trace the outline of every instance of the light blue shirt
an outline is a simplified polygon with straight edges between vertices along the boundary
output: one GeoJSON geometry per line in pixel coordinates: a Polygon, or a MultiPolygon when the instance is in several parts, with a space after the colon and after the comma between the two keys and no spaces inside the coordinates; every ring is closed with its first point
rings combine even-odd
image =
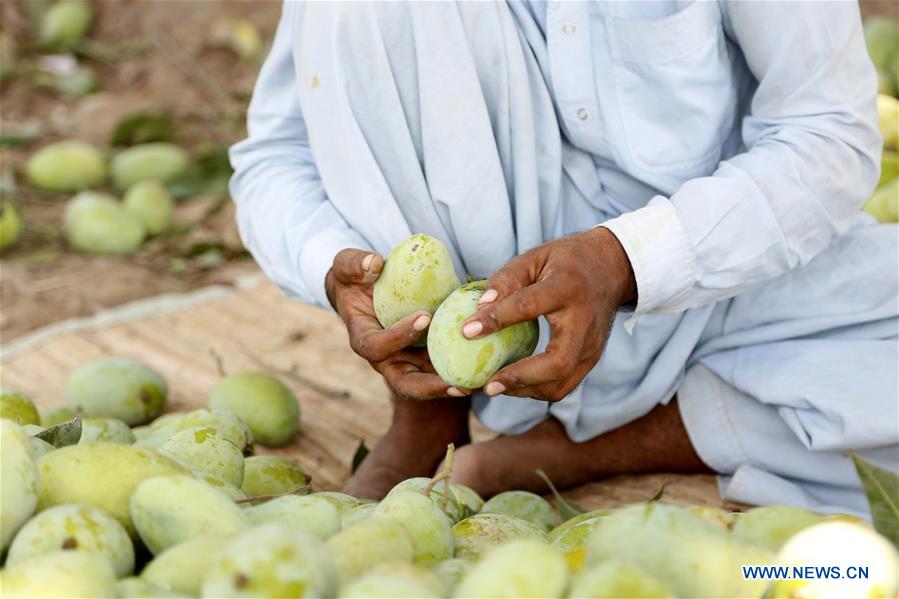
{"type": "Polygon", "coordinates": [[[619,238],[634,268],[639,298],[633,314],[617,316],[602,359],[569,396],[555,404],[509,397],[475,397],[473,407],[484,423],[501,433],[518,434],[550,415],[561,421],[572,440],[583,441],[632,421],[676,393],[687,430],[703,461],[731,478],[722,488],[732,500],[793,503],[828,510],[864,511],[864,501],[845,449],[860,449],[883,465],[896,450],[897,420],[871,416],[896,412],[896,228],[875,227],[857,213],[877,181],[882,140],[876,127],[876,75],[865,48],[857,4],[848,2],[671,2],[403,3],[287,2],[271,52],[260,74],[248,115],[248,138],[231,149],[235,173],[231,183],[242,239],[266,273],[291,297],[328,307],[323,281],[336,253],[350,246],[384,253],[412,232],[425,232],[446,242],[460,276],[488,277],[515,255],[551,239],[603,224],[619,238]]]}
{"type": "MultiPolygon", "coordinates": [[[[638,313],[675,313],[734,295],[751,286],[807,263],[841,233],[871,192],[878,178],[880,145],[874,97],[877,76],[866,54],[856,3],[715,2],[674,0],[653,2],[537,2],[511,5],[533,47],[546,49],[536,52],[567,141],[592,156],[592,161],[569,161],[566,173],[599,208],[595,223],[562,223],[559,234],[583,229],[623,214],[606,225],[621,239],[634,267],[639,293],[638,313]]],[[[244,241],[266,273],[291,296],[327,307],[322,280],[336,252],[346,246],[369,248],[379,244],[346,223],[347,206],[336,210],[327,197],[309,145],[292,50],[294,2],[287,2],[280,30],[261,73],[248,115],[249,138],[234,147],[231,155],[236,170],[231,186],[244,241]]],[[[482,205],[480,219],[491,220],[491,205],[482,205]]]]}

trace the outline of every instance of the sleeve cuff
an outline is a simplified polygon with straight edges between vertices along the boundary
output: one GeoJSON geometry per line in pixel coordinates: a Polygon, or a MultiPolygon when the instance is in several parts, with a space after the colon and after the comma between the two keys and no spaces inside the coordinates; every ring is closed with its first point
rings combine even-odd
{"type": "Polygon", "coordinates": [[[325,278],[337,253],[346,248],[354,248],[366,250],[370,250],[369,244],[356,232],[347,228],[330,228],[316,234],[305,243],[302,251],[299,256],[298,265],[301,278],[318,305],[328,310],[332,309],[325,290],[325,278]]]}
{"type": "Polygon", "coordinates": [[[638,294],[638,301],[632,316],[624,324],[628,332],[632,331],[638,316],[649,313],[675,313],[684,309],[681,301],[693,286],[696,280],[696,262],[695,251],[671,203],[664,196],[656,196],[643,208],[624,214],[599,225],[608,229],[616,236],[626,252],[634,272],[638,294]]]}

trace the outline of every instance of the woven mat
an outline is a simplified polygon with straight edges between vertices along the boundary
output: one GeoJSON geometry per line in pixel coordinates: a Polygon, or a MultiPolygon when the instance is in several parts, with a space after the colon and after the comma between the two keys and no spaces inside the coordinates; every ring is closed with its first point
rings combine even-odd
{"type": "MultiPolygon", "coordinates": [[[[259,450],[291,457],[310,472],[318,489],[339,489],[349,476],[351,460],[361,438],[371,447],[389,425],[390,409],[387,390],[379,376],[348,348],[345,329],[333,314],[283,298],[274,286],[256,275],[234,287],[212,287],[184,295],[166,295],[121,306],[87,318],[56,323],[4,345],[0,357],[0,378],[3,386],[19,389],[29,395],[40,408],[62,403],[65,380],[75,368],[89,361],[116,355],[142,360],[163,374],[170,385],[168,410],[188,410],[205,406],[211,389],[223,373],[248,369],[265,371],[279,377],[298,397],[302,410],[302,430],[291,445],[275,450],[259,450]]],[[[584,486],[565,494],[589,510],[649,499],[666,483],[665,500],[676,503],[722,505],[713,476],[654,475],[622,476],[584,486]]],[[[475,440],[490,438],[494,434],[474,422],[475,440]]]]}

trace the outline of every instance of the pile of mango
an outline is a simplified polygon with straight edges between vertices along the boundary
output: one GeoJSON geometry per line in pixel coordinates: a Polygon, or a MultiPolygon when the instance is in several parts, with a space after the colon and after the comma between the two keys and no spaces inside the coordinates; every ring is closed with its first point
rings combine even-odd
{"type": "Polygon", "coordinates": [[[165,413],[168,391],[165,380],[147,365],[117,357],[87,365],[74,372],[66,385],[66,404],[39,412],[27,397],[10,389],[2,392],[0,431],[0,527],[4,564],[0,574],[2,597],[210,597],[325,598],[574,597],[895,597],[897,551],[865,522],[851,516],[824,516],[793,507],[767,506],[736,514],[712,507],[683,507],[653,502],[582,513],[564,521],[548,501],[528,491],[508,491],[484,501],[472,488],[450,482],[448,476],[403,480],[378,503],[331,491],[313,492],[308,475],[293,461],[273,455],[254,455],[255,443],[278,445],[289,442],[297,432],[300,414],[296,399],[280,381],[261,373],[243,372],[224,377],[212,391],[208,409],[165,413]],[[763,580],[744,577],[742,567],[776,564],[788,566],[865,565],[869,576],[861,580],[763,580]]]}
{"type": "MultiPolygon", "coordinates": [[[[174,144],[159,142],[136,145],[118,152],[109,161],[98,148],[80,140],[67,140],[46,145],[31,156],[25,169],[29,183],[36,188],[52,193],[74,193],[67,203],[64,216],[64,229],[67,240],[74,249],[87,253],[127,255],[137,251],[147,237],[164,233],[172,224],[174,202],[167,185],[186,172],[190,164],[188,153],[174,144]],[[109,178],[116,190],[124,194],[121,202],[110,193],[95,190],[105,184],[109,178]]],[[[0,207],[0,250],[10,247],[19,239],[22,227],[21,218],[13,203],[4,201],[0,207]]]]}
{"type": "Polygon", "coordinates": [[[875,192],[862,208],[881,222],[899,222],[899,98],[899,20],[883,17],[875,17],[866,21],[864,27],[866,41],[869,53],[877,70],[879,83],[877,101],[878,125],[884,141],[880,178],[875,192]]]}

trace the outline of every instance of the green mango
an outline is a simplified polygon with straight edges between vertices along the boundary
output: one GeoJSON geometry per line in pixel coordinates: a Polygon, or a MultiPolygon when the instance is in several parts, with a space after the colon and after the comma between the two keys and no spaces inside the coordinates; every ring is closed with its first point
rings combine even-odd
{"type": "Polygon", "coordinates": [[[694,597],[758,597],[764,592],[767,581],[744,579],[740,567],[745,564],[764,565],[774,563],[774,553],[760,546],[742,541],[729,533],[725,528],[686,508],[654,502],[646,504],[637,504],[619,509],[603,519],[602,524],[593,530],[587,544],[587,563],[589,567],[597,566],[609,560],[619,560],[642,568],[657,578],[677,596],[694,597]]]}
{"type": "Polygon", "coordinates": [[[148,478],[171,474],[186,474],[186,470],[174,461],[153,451],[128,445],[109,443],[95,443],[62,447],[38,459],[38,469],[40,473],[39,509],[43,510],[56,505],[71,503],[92,504],[102,509],[121,523],[132,537],[136,536],[129,508],[129,499],[140,484],[148,478]]]}
{"type": "Polygon", "coordinates": [[[72,420],[78,415],[78,412],[74,409],[64,405],[57,405],[46,408],[40,412],[40,425],[45,428],[50,428],[72,420]]]}
{"type": "Polygon", "coordinates": [[[213,427],[193,427],[177,432],[158,448],[159,452],[172,458],[200,476],[210,476],[228,483],[236,488],[243,483],[245,463],[240,448],[220,434],[213,427]]]}
{"type": "Polygon", "coordinates": [[[562,553],[571,572],[576,573],[584,569],[586,557],[586,544],[589,537],[596,528],[601,525],[602,521],[611,511],[607,510],[598,510],[578,515],[568,520],[554,529],[549,533],[549,540],[552,546],[562,553]]]}
{"type": "Polygon", "coordinates": [[[883,94],[877,94],[878,127],[884,139],[884,149],[891,150],[899,149],[899,100],[890,96],[883,94]]]}
{"type": "Polygon", "coordinates": [[[76,370],[67,381],[65,391],[66,401],[69,406],[89,417],[116,418],[130,425],[141,424],[151,420],[160,414],[166,405],[167,385],[162,376],[144,364],[125,358],[111,358],[87,364],[76,370]]]}
{"type": "Polygon", "coordinates": [[[464,518],[480,512],[484,504],[483,498],[474,490],[464,485],[456,483],[451,483],[450,487],[465,512],[464,518]]]}
{"type": "Polygon", "coordinates": [[[99,552],[109,557],[118,577],[131,575],[134,568],[135,556],[131,538],[120,523],[101,509],[90,504],[66,504],[47,509],[34,516],[17,534],[10,548],[6,564],[11,567],[39,556],[62,550],[71,550],[99,552]]]}
{"type": "Polygon", "coordinates": [[[323,540],[330,538],[341,529],[341,518],[333,504],[326,499],[312,495],[305,496],[287,495],[254,505],[250,505],[244,508],[244,512],[252,524],[262,524],[270,522],[280,522],[289,524],[314,535],[323,540]]]}
{"type": "Polygon", "coordinates": [[[272,523],[250,529],[229,542],[216,557],[202,587],[202,596],[209,598],[244,597],[271,598],[304,598],[331,597],[335,594],[337,579],[334,561],[321,540],[313,535],[291,526],[278,523],[272,523]]]}
{"type": "Polygon", "coordinates": [[[394,562],[411,562],[414,554],[413,542],[406,528],[398,520],[373,516],[355,523],[332,536],[326,543],[329,552],[334,558],[340,582],[343,586],[381,563],[394,562]]]}
{"type": "MultiPolygon", "coordinates": [[[[456,495],[452,484],[449,484],[450,492],[448,497],[445,496],[446,483],[440,482],[433,486],[430,492],[430,499],[455,523],[467,516],[466,509],[459,501],[456,495]]],[[[426,477],[414,477],[400,482],[391,489],[387,497],[397,492],[408,491],[422,493],[426,487],[430,484],[431,479],[426,477]]]]}
{"type": "Polygon", "coordinates": [[[348,599],[364,598],[369,599],[441,599],[444,595],[444,584],[435,574],[417,565],[401,562],[391,562],[377,565],[361,577],[340,589],[338,597],[348,599]]]}
{"type": "Polygon", "coordinates": [[[340,523],[342,528],[346,528],[354,524],[371,516],[378,505],[374,503],[363,503],[343,511],[340,515],[340,523]]]}
{"type": "Polygon", "coordinates": [[[781,505],[770,505],[751,509],[737,516],[732,527],[732,534],[742,540],[760,545],[776,552],[788,539],[801,530],[822,521],[824,517],[816,513],[796,507],[781,505]]]}
{"type": "Polygon", "coordinates": [[[149,583],[172,592],[195,596],[200,594],[203,580],[210,569],[216,554],[226,541],[220,537],[206,536],[192,539],[173,546],[156,555],[141,571],[140,578],[149,583]]]}
{"type": "Polygon", "coordinates": [[[863,208],[864,211],[872,215],[881,223],[892,223],[899,222],[899,178],[880,186],[868,201],[863,208]]]}
{"type": "Polygon", "coordinates": [[[516,540],[497,548],[473,566],[466,574],[455,590],[454,597],[522,598],[529,597],[547,599],[562,598],[568,583],[568,571],[562,556],[544,542],[529,540],[516,540]]]}
{"type": "Polygon", "coordinates": [[[899,178],[899,152],[884,150],[881,161],[881,174],[878,183],[878,188],[898,178],[899,178]]]}
{"type": "Polygon", "coordinates": [[[176,593],[149,582],[139,577],[133,576],[119,579],[116,583],[116,590],[118,599],[154,599],[177,598],[182,596],[176,593]]]}
{"type": "Polygon", "coordinates": [[[16,244],[20,237],[23,229],[21,216],[18,209],[14,203],[8,200],[0,199],[0,254],[16,244]]]}
{"type": "Polygon", "coordinates": [[[147,180],[139,182],[128,188],[123,199],[123,208],[140,221],[148,233],[152,235],[157,235],[169,229],[172,224],[174,205],[173,199],[167,188],[158,180],[147,180]]]}
{"type": "Polygon", "coordinates": [[[373,304],[377,318],[384,328],[391,326],[406,316],[420,310],[425,310],[433,314],[447,296],[461,284],[455,272],[451,256],[445,245],[439,240],[424,234],[415,234],[397,245],[388,256],[377,280],[373,286],[373,304]]]}
{"type": "Polygon", "coordinates": [[[474,340],[465,339],[461,331],[462,322],[477,311],[477,302],[486,289],[486,280],[469,282],[450,294],[437,310],[430,325],[427,346],[430,359],[437,373],[447,384],[466,389],[480,389],[501,367],[530,355],[534,350],[538,341],[539,329],[536,321],[523,322],[474,340]]]}
{"type": "Polygon", "coordinates": [[[445,596],[453,596],[453,591],[471,568],[473,562],[460,558],[453,558],[443,561],[433,566],[432,571],[443,583],[445,596]]]}
{"type": "Polygon", "coordinates": [[[300,407],[293,393],[280,381],[266,374],[255,372],[238,372],[227,376],[217,383],[212,392],[209,403],[209,408],[229,410],[246,422],[257,442],[272,447],[285,445],[291,441],[299,428],[300,420],[300,407]]]}
{"type": "Polygon", "coordinates": [[[113,157],[110,167],[113,182],[118,189],[123,191],[142,181],[153,180],[169,183],[185,173],[189,167],[190,161],[188,154],[181,148],[172,144],[163,142],[155,142],[137,145],[124,150],[113,157]]]}
{"type": "Polygon", "coordinates": [[[289,492],[293,491],[307,484],[309,479],[302,469],[289,459],[277,456],[265,455],[247,457],[244,462],[244,478],[241,490],[249,497],[254,497],[289,492]]]}
{"type": "Polygon", "coordinates": [[[2,573],[2,592],[4,597],[23,599],[60,599],[73,598],[112,599],[117,597],[116,578],[112,562],[102,553],[83,551],[67,551],[63,550],[43,555],[8,568],[2,573]]]}
{"type": "Polygon", "coordinates": [[[524,520],[503,514],[486,514],[482,513],[469,517],[454,525],[452,531],[455,557],[476,561],[502,544],[515,540],[532,540],[546,542],[547,536],[543,530],[524,520]]]}
{"type": "Polygon", "coordinates": [[[346,511],[363,503],[368,503],[344,493],[331,491],[322,491],[311,494],[314,496],[323,498],[330,502],[337,510],[339,514],[341,514],[346,511]]]}
{"type": "Polygon", "coordinates": [[[27,521],[34,511],[38,501],[39,476],[32,451],[32,446],[27,436],[17,424],[7,419],[0,419],[0,535],[2,542],[0,550],[5,551],[17,531],[27,521]]]}
{"type": "Polygon", "coordinates": [[[40,423],[40,418],[37,409],[28,397],[22,393],[18,391],[10,389],[0,389],[0,418],[11,420],[20,425],[36,425],[40,423]]]}
{"type": "Polygon", "coordinates": [[[75,249],[86,253],[97,254],[129,255],[140,249],[145,236],[145,231],[141,222],[124,210],[121,204],[108,194],[91,191],[86,191],[78,194],[71,199],[66,206],[64,217],[65,234],[68,241],[75,249]]]}
{"type": "Polygon", "coordinates": [[[101,185],[106,178],[107,173],[105,160],[101,152],[88,143],[76,140],[69,140],[48,144],[32,155],[26,166],[26,176],[33,186],[50,191],[67,192],[74,192],[101,185]]]}
{"type": "Polygon", "coordinates": [[[613,597],[617,599],[645,598],[664,599],[675,599],[673,595],[666,585],[645,571],[631,564],[609,561],[582,573],[574,579],[569,595],[574,598],[597,597],[613,597]]]}
{"type": "Polygon", "coordinates": [[[544,499],[540,496],[531,492],[514,490],[501,493],[493,497],[482,506],[481,513],[499,513],[523,519],[548,532],[552,530],[558,523],[558,517],[553,507],[544,499]]]}
{"type": "Polygon", "coordinates": [[[136,439],[127,424],[120,420],[113,418],[82,418],[82,433],[79,443],[84,444],[98,442],[132,444],[136,439]]]}
{"type": "Polygon", "coordinates": [[[373,517],[380,517],[394,520],[406,528],[413,543],[413,558],[415,562],[428,565],[453,557],[453,544],[452,521],[431,499],[418,492],[400,491],[391,493],[380,502],[373,513],[373,517]]]}
{"type": "Polygon", "coordinates": [[[135,527],[147,548],[155,555],[168,548],[192,539],[210,535],[226,538],[237,534],[249,526],[249,521],[244,512],[228,497],[203,481],[187,475],[169,475],[145,479],[135,490],[130,499],[130,514],[135,527]]]}
{"type": "Polygon", "coordinates": [[[895,18],[877,16],[866,19],[864,23],[864,35],[868,51],[874,65],[880,70],[888,72],[895,67],[894,62],[899,54],[899,23],[895,18]]]}
{"type": "Polygon", "coordinates": [[[84,0],[60,0],[48,7],[41,20],[38,39],[40,44],[59,51],[64,51],[73,48],[83,39],[89,28],[93,19],[93,11],[89,3],[84,0]]]}
{"type": "Polygon", "coordinates": [[[830,577],[783,579],[773,581],[764,596],[767,599],[823,598],[894,598],[899,596],[899,553],[894,545],[865,522],[859,523],[843,518],[831,518],[803,529],[790,538],[778,552],[775,563],[792,571],[794,567],[841,567],[842,577],[830,577]],[[848,577],[847,566],[862,566],[868,571],[868,575],[852,578],[848,577]]]}

